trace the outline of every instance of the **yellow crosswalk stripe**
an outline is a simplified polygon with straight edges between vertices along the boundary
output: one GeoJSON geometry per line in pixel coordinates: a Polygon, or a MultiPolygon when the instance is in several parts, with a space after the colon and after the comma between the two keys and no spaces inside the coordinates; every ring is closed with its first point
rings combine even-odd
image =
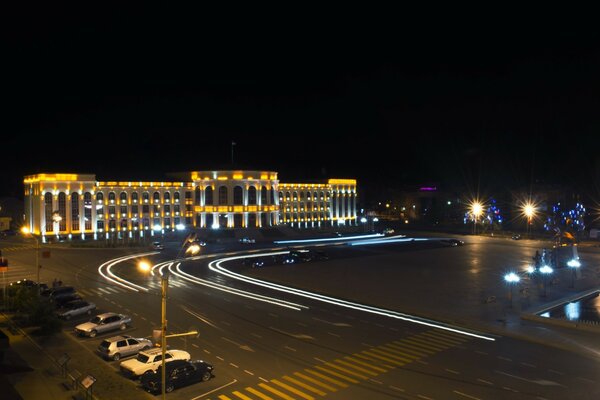
{"type": "Polygon", "coordinates": [[[311,377],[305,375],[299,372],[296,372],[293,374],[318,386],[322,387],[326,389],[334,392],[338,389],[334,387],[326,384],[322,382],[318,381],[311,377]]]}
{"type": "Polygon", "coordinates": [[[418,349],[430,355],[436,353],[436,352],[422,344],[417,342],[415,342],[411,339],[407,338],[399,342],[397,342],[401,345],[403,343],[407,344],[414,348],[418,349]]]}
{"type": "Polygon", "coordinates": [[[234,391],[233,394],[237,396],[243,400],[251,400],[253,399],[245,395],[238,391],[234,391]]]}
{"type": "Polygon", "coordinates": [[[348,356],[344,357],[344,358],[354,363],[359,364],[364,366],[378,371],[382,373],[388,372],[387,371],[387,370],[368,363],[364,362],[353,357],[348,356]]]}
{"type": "Polygon", "coordinates": [[[314,366],[314,368],[327,373],[329,374],[345,380],[352,383],[359,383],[359,381],[353,378],[344,375],[326,368],[319,366],[314,366]]]}
{"type": "Polygon", "coordinates": [[[385,346],[387,346],[392,348],[396,348],[401,351],[414,354],[420,358],[426,356],[428,355],[423,351],[415,347],[412,347],[405,343],[405,344],[401,345],[390,343],[385,346]]]}
{"type": "Polygon", "coordinates": [[[434,343],[430,341],[428,341],[417,336],[410,337],[412,341],[423,344],[423,345],[436,351],[436,352],[444,350],[448,347],[446,346],[442,346],[434,343]]]}
{"type": "Polygon", "coordinates": [[[363,353],[375,358],[381,359],[387,362],[389,362],[398,366],[404,365],[404,363],[396,360],[394,360],[388,357],[382,356],[378,354],[376,354],[370,351],[363,351],[363,353]]]}
{"type": "Polygon", "coordinates": [[[326,395],[326,393],[305,383],[286,375],[282,378],[294,384],[312,392],[319,395],[324,396],[326,395]]]}
{"type": "Polygon", "coordinates": [[[276,389],[271,387],[268,385],[264,383],[260,383],[259,386],[268,391],[286,400],[295,400],[294,398],[287,395],[288,394],[283,393],[276,389]]]}
{"type": "Polygon", "coordinates": [[[247,387],[246,390],[251,393],[255,395],[264,400],[273,400],[272,398],[266,395],[251,387],[247,387]]]}
{"type": "Polygon", "coordinates": [[[446,346],[446,348],[457,346],[459,343],[447,341],[448,340],[443,340],[439,338],[430,336],[425,334],[424,333],[421,337],[421,338],[428,341],[428,342],[436,344],[442,346],[446,346]]]}
{"type": "Polygon", "coordinates": [[[297,389],[278,380],[274,379],[271,382],[307,400],[315,400],[315,398],[297,389]]]}
{"type": "Polygon", "coordinates": [[[219,395],[219,399],[222,400],[232,400],[232,399],[225,395],[219,395]]]}
{"type": "Polygon", "coordinates": [[[372,372],[372,371],[358,366],[352,363],[347,362],[339,359],[333,361],[339,363],[347,367],[353,368],[369,375],[373,376],[377,376],[379,374],[372,372]]]}
{"type": "Polygon", "coordinates": [[[325,365],[338,370],[361,379],[366,379],[367,377],[363,375],[343,367],[334,364],[329,362],[327,362],[323,364],[325,365]]]}
{"type": "Polygon", "coordinates": [[[404,363],[409,363],[413,361],[413,360],[406,357],[402,357],[398,355],[394,354],[389,353],[391,352],[386,352],[380,349],[376,348],[373,348],[368,351],[371,351],[377,354],[379,354],[383,356],[390,357],[393,359],[399,360],[403,362],[404,363]]]}
{"type": "Polygon", "coordinates": [[[414,360],[419,358],[421,357],[414,354],[391,347],[387,345],[384,345],[379,347],[381,349],[385,351],[391,352],[395,354],[398,354],[404,357],[406,357],[412,360],[414,360]]]}
{"type": "Polygon", "coordinates": [[[425,332],[423,335],[443,341],[451,343],[460,344],[466,341],[458,338],[439,334],[434,331],[429,331],[431,332],[425,332]]]}
{"type": "Polygon", "coordinates": [[[377,363],[383,367],[390,369],[395,368],[395,366],[384,364],[382,360],[374,358],[375,357],[369,357],[366,355],[358,353],[356,353],[352,355],[354,356],[352,357],[357,357],[368,361],[377,363]]]}
{"type": "Polygon", "coordinates": [[[333,378],[327,376],[315,371],[307,369],[305,369],[305,371],[329,382],[345,388],[349,386],[348,385],[344,383],[333,378]]]}

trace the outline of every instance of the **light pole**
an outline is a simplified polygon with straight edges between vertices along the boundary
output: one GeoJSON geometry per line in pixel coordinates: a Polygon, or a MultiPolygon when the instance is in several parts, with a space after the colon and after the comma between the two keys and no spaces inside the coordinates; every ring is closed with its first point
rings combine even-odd
{"type": "Polygon", "coordinates": [[[536,208],[534,204],[530,202],[528,202],[522,205],[522,211],[523,215],[527,218],[527,221],[526,234],[529,239],[530,234],[530,230],[533,217],[534,217],[536,212],[536,208]]]}
{"type": "Polygon", "coordinates": [[[520,281],[520,277],[515,273],[514,272],[510,272],[504,276],[505,281],[509,284],[510,288],[509,295],[509,300],[510,308],[512,308],[513,288],[514,284],[518,283],[520,281]]]}
{"type": "Polygon", "coordinates": [[[476,226],[478,218],[480,217],[483,212],[483,208],[482,204],[478,201],[474,201],[471,206],[471,210],[473,217],[474,226],[473,227],[474,235],[476,235],[476,226]]]}
{"type": "Polygon", "coordinates": [[[32,232],[31,233],[30,229],[24,226],[21,230],[24,235],[29,235],[36,240],[36,261],[35,263],[37,271],[37,276],[38,294],[40,294],[40,273],[41,265],[39,264],[40,242],[39,238],[32,232]]]}
{"type": "MultiPolygon", "coordinates": [[[[167,304],[167,294],[169,274],[166,272],[161,274],[161,351],[162,355],[161,366],[161,389],[162,399],[164,400],[166,395],[166,359],[165,361],[167,346],[167,337],[175,337],[193,335],[198,335],[197,330],[179,334],[174,334],[167,336],[166,332],[167,330],[166,308],[167,304]]],[[[138,265],[139,269],[145,272],[148,272],[152,270],[151,264],[145,261],[141,261],[138,265]]]]}
{"type": "Polygon", "coordinates": [[[543,297],[546,297],[546,284],[547,276],[552,273],[553,273],[553,269],[547,265],[543,265],[539,270],[543,277],[543,297]]]}
{"type": "Polygon", "coordinates": [[[574,288],[575,286],[575,278],[577,269],[581,266],[581,264],[578,259],[573,259],[569,261],[568,260],[567,264],[569,268],[570,268],[572,272],[572,276],[571,287],[574,288]]]}

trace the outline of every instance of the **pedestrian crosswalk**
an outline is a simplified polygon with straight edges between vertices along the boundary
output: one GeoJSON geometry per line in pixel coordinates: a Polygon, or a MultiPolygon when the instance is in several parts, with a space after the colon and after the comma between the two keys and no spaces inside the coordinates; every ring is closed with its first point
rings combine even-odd
{"type": "MultiPolygon", "coordinates": [[[[114,294],[133,293],[133,291],[129,289],[119,286],[103,286],[105,287],[83,288],[77,288],[77,292],[78,292],[86,296],[104,296],[114,294]]],[[[160,290],[161,286],[160,282],[150,282],[141,284],[141,286],[149,288],[151,290],[160,290]]],[[[179,282],[174,280],[169,280],[169,287],[190,287],[188,283],[183,282],[179,282]]]]}
{"type": "Polygon", "coordinates": [[[9,252],[22,250],[26,250],[37,249],[36,245],[16,245],[12,246],[0,247],[0,251],[3,252],[9,252]]]}
{"type": "Polygon", "coordinates": [[[299,399],[314,400],[316,396],[323,397],[373,378],[392,370],[460,345],[471,338],[445,330],[433,329],[418,334],[366,349],[356,353],[330,361],[326,361],[308,368],[250,386],[242,390],[238,389],[227,394],[218,395],[218,400],[281,400],[288,400],[299,399]]]}

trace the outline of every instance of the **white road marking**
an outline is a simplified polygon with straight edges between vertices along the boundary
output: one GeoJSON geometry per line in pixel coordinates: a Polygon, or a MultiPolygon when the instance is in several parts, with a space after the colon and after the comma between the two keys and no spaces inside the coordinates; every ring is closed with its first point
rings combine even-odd
{"type": "Polygon", "coordinates": [[[502,360],[512,362],[512,359],[500,356],[497,356],[497,358],[502,360]]]}
{"type": "Polygon", "coordinates": [[[520,363],[520,364],[527,367],[536,368],[536,366],[535,365],[523,362],[520,363]]]}
{"type": "Polygon", "coordinates": [[[390,388],[397,391],[404,392],[405,392],[405,390],[401,388],[394,386],[389,386],[389,388],[390,388]]]}
{"type": "Polygon", "coordinates": [[[326,363],[326,361],[316,357],[314,357],[315,360],[320,362],[322,363],[326,363]]]}
{"type": "Polygon", "coordinates": [[[503,386],[502,389],[503,389],[517,393],[520,391],[513,389],[509,387],[503,386]]]}
{"type": "Polygon", "coordinates": [[[465,397],[470,399],[477,400],[481,400],[480,398],[469,395],[455,390],[453,392],[457,394],[465,397]]]}
{"type": "Polygon", "coordinates": [[[383,384],[384,383],[370,378],[369,381],[379,384],[383,384]]]}
{"type": "Polygon", "coordinates": [[[224,358],[220,357],[221,356],[216,356],[216,358],[222,361],[224,361],[224,358]]]}
{"type": "Polygon", "coordinates": [[[192,346],[198,348],[200,347],[196,344],[192,343],[192,346]]]}
{"type": "Polygon", "coordinates": [[[251,372],[247,370],[244,370],[244,372],[252,376],[254,376],[254,373],[251,372]]]}
{"type": "Polygon", "coordinates": [[[576,379],[582,380],[582,381],[591,383],[595,384],[596,382],[592,380],[582,377],[576,377],[576,379]]]}
{"type": "Polygon", "coordinates": [[[481,355],[485,355],[485,356],[489,355],[488,353],[481,351],[476,351],[474,352],[481,355]]]}
{"type": "Polygon", "coordinates": [[[418,396],[417,394],[417,397],[427,400],[434,400],[429,397],[419,394],[418,396]]]}
{"type": "Polygon", "coordinates": [[[274,318],[278,318],[280,317],[276,314],[272,313],[268,313],[268,315],[274,318]]]}
{"type": "Polygon", "coordinates": [[[233,363],[230,363],[228,364],[236,368],[239,368],[239,366],[233,363]]]}
{"type": "Polygon", "coordinates": [[[256,333],[251,333],[251,335],[257,338],[261,339],[262,337],[262,336],[256,333]]]}
{"type": "Polygon", "coordinates": [[[347,323],[339,322],[332,322],[318,318],[314,317],[311,319],[321,322],[335,326],[342,327],[351,327],[351,325],[347,323]]]}
{"type": "Polygon", "coordinates": [[[548,369],[549,372],[560,375],[564,375],[564,373],[562,373],[562,372],[551,369],[548,369]]]}
{"type": "Polygon", "coordinates": [[[340,335],[330,332],[326,332],[330,335],[336,337],[340,337],[340,335]]]}
{"type": "Polygon", "coordinates": [[[492,382],[478,378],[477,381],[487,384],[491,385],[495,385],[492,382]]]}
{"type": "Polygon", "coordinates": [[[563,385],[556,382],[541,379],[539,380],[532,380],[521,377],[503,372],[501,371],[496,370],[493,372],[503,375],[516,379],[544,386],[560,386],[567,387],[563,385]]]}
{"type": "Polygon", "coordinates": [[[445,370],[450,373],[458,375],[461,373],[459,372],[454,370],[448,369],[446,368],[445,370]]]}
{"type": "Polygon", "coordinates": [[[270,381],[264,378],[260,377],[259,378],[259,379],[267,383],[270,381]]]}
{"type": "Polygon", "coordinates": [[[288,346],[284,346],[284,348],[294,352],[298,351],[297,350],[293,348],[288,346]]]}

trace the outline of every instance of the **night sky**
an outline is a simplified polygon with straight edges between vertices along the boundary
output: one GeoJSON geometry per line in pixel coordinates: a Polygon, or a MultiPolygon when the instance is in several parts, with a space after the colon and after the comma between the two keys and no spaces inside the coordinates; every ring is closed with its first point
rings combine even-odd
{"type": "Polygon", "coordinates": [[[204,25],[211,19],[205,15],[196,23],[152,20],[125,13],[85,19],[65,15],[49,17],[41,12],[18,21],[9,31],[4,61],[2,167],[0,195],[21,196],[22,175],[40,172],[96,173],[98,180],[163,178],[165,172],[231,168],[231,142],[235,141],[234,156],[235,167],[277,170],[282,181],[303,181],[333,177],[356,177],[373,197],[382,186],[433,183],[450,189],[490,193],[526,187],[534,183],[565,183],[590,196],[597,196],[600,171],[599,50],[575,40],[545,35],[459,34],[433,30],[367,29],[351,24],[330,29],[298,24],[288,27],[286,20],[269,27],[235,23],[204,25]]]}

